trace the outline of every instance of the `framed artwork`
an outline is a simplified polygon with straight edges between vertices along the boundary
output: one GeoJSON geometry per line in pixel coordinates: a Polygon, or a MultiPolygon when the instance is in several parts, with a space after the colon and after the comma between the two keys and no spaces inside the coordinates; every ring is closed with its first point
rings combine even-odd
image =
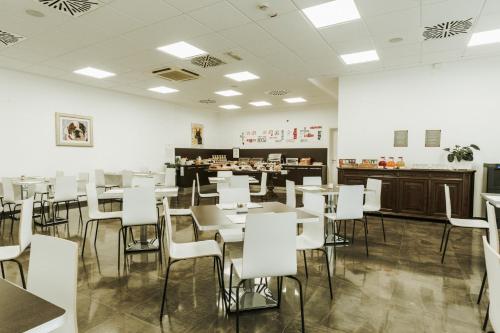
{"type": "Polygon", "coordinates": [[[93,147],[93,128],[92,117],[71,114],[57,113],[55,114],[56,144],[58,146],[90,147],[93,147]]]}
{"type": "Polygon", "coordinates": [[[440,147],[441,141],[441,130],[426,130],[425,135],[425,147],[440,147]]]}
{"type": "Polygon", "coordinates": [[[192,123],[191,126],[191,142],[192,146],[197,147],[202,146],[204,143],[204,127],[202,124],[198,124],[192,123]]]}
{"type": "Polygon", "coordinates": [[[393,146],[396,147],[408,147],[408,130],[395,130],[394,133],[394,141],[393,146]]]}

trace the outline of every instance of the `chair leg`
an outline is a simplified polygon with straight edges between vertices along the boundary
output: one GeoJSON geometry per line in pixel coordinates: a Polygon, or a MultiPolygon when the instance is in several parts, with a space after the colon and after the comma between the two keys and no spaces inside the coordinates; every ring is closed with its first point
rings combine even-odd
{"type": "Polygon", "coordinates": [[[81,255],[83,258],[84,252],[86,241],[87,231],[89,223],[93,221],[94,220],[90,220],[88,221],[87,221],[84,232],[84,236],[82,246],[82,250],[81,255]]]}
{"type": "Polygon", "coordinates": [[[169,256],[168,262],[165,280],[163,291],[162,301],[161,308],[160,316],[160,320],[161,322],[163,318],[164,308],[166,302],[166,298],[167,286],[169,274],[170,269],[173,264],[174,263],[178,261],[171,261],[170,257],[169,256]]]}
{"type": "Polygon", "coordinates": [[[225,256],[226,248],[226,244],[224,241],[222,251],[222,265],[224,268],[225,262],[225,256]]]}
{"type": "Polygon", "coordinates": [[[239,333],[239,296],[239,292],[240,286],[247,280],[241,280],[238,284],[236,290],[236,333],[239,333]]]}
{"type": "Polygon", "coordinates": [[[10,260],[14,262],[15,262],[18,266],[21,278],[23,288],[26,289],[26,285],[25,278],[23,270],[23,268],[20,262],[14,259],[10,260]]]}
{"type": "Polygon", "coordinates": [[[225,308],[227,313],[229,313],[229,308],[226,299],[225,287],[224,282],[224,275],[223,266],[221,262],[221,258],[217,256],[215,256],[214,259],[216,260],[218,267],[218,275],[219,287],[222,292],[222,296],[225,308]]]}
{"type": "Polygon", "coordinates": [[[306,252],[305,250],[301,251],[303,252],[303,256],[304,264],[305,268],[306,278],[308,278],[308,269],[307,265],[306,252]]]}
{"type": "Polygon", "coordinates": [[[489,310],[490,304],[488,304],[488,305],[485,316],[482,328],[483,331],[486,330],[487,325],[489,320],[489,310]]]}
{"type": "Polygon", "coordinates": [[[324,255],[326,263],[327,273],[329,285],[330,294],[330,298],[333,299],[333,293],[331,279],[330,271],[329,262],[328,256],[326,250],[322,248],[321,248],[317,250],[319,250],[324,253],[324,255]]]}
{"type": "Polygon", "coordinates": [[[477,301],[477,304],[480,304],[481,300],[483,294],[486,281],[487,277],[487,272],[486,270],[483,276],[482,282],[479,293],[477,301]]]}
{"type": "Polygon", "coordinates": [[[448,222],[445,221],[444,223],[444,227],[443,231],[442,236],[440,247],[440,253],[442,250],[445,238],[446,230],[447,230],[447,226],[448,222]]]}
{"type": "Polygon", "coordinates": [[[1,272],[2,274],[2,278],[5,279],[5,273],[3,261],[0,261],[1,272]]]}
{"type": "Polygon", "coordinates": [[[352,235],[351,240],[351,244],[354,244],[354,241],[355,237],[354,239],[355,234],[355,230],[356,220],[353,220],[352,235]]]}
{"type": "Polygon", "coordinates": [[[380,212],[381,222],[382,227],[383,235],[384,242],[386,242],[386,236],[384,222],[384,217],[382,212],[380,212]]]}
{"type": "Polygon", "coordinates": [[[367,223],[367,219],[365,215],[364,223],[365,239],[366,255],[369,256],[368,245],[368,240],[367,236],[368,232],[367,223]]]}
{"type": "Polygon", "coordinates": [[[448,230],[446,237],[446,241],[445,242],[442,256],[441,260],[441,264],[445,263],[444,262],[444,260],[446,252],[449,239],[450,233],[453,228],[453,226],[451,226],[448,230]]]}
{"type": "MultiPolygon", "coordinates": [[[[79,211],[79,226],[83,227],[83,219],[82,215],[81,204],[79,199],[77,199],[77,203],[79,211]]],[[[69,225],[69,220],[68,223],[69,225]]]]}
{"type": "Polygon", "coordinates": [[[228,314],[230,309],[231,304],[232,294],[232,283],[233,269],[233,265],[232,262],[230,267],[229,284],[229,289],[228,306],[228,314]]]}
{"type": "Polygon", "coordinates": [[[281,300],[282,288],[281,279],[282,279],[281,277],[277,277],[277,292],[278,294],[277,307],[280,308],[281,300]]]}
{"type": "Polygon", "coordinates": [[[294,280],[298,283],[299,289],[300,304],[301,316],[301,320],[302,328],[301,332],[304,333],[305,333],[305,326],[303,301],[302,285],[299,279],[293,276],[286,276],[289,278],[294,280]]]}
{"type": "Polygon", "coordinates": [[[191,216],[193,229],[194,237],[195,241],[198,241],[198,232],[197,228],[196,223],[193,216],[191,216]]]}
{"type": "Polygon", "coordinates": [[[96,251],[97,253],[97,240],[98,230],[100,222],[100,220],[96,220],[96,225],[94,239],[94,248],[96,251]]]}

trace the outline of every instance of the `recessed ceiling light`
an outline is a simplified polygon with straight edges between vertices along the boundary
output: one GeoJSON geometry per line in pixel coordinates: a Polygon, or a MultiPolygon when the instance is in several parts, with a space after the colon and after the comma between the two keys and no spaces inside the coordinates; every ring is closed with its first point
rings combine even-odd
{"type": "Polygon", "coordinates": [[[37,10],[32,9],[28,9],[24,11],[26,12],[25,13],[31,16],[36,17],[38,18],[46,16],[41,12],[37,10]]]}
{"type": "Polygon", "coordinates": [[[368,62],[377,61],[379,60],[378,54],[377,54],[376,50],[368,50],[370,51],[366,51],[353,53],[341,55],[341,57],[345,64],[349,65],[351,64],[355,64],[368,62]]]}
{"type": "Polygon", "coordinates": [[[164,86],[160,86],[156,87],[150,88],[147,90],[159,93],[165,94],[177,92],[179,91],[176,89],[171,88],[164,86]]]}
{"type": "Polygon", "coordinates": [[[214,93],[216,94],[227,97],[234,96],[242,95],[243,94],[239,92],[234,90],[225,90],[221,91],[218,91],[214,93]]]}
{"type": "Polygon", "coordinates": [[[79,69],[74,71],[73,73],[92,77],[96,78],[101,79],[113,76],[117,75],[116,74],[102,70],[91,67],[84,67],[86,68],[79,69]]]}
{"type": "Polygon", "coordinates": [[[234,73],[225,75],[225,77],[227,77],[233,80],[241,82],[242,81],[252,80],[259,79],[260,77],[252,73],[247,71],[243,71],[243,72],[234,73]]]}
{"type": "Polygon", "coordinates": [[[492,30],[474,33],[473,33],[471,38],[468,44],[469,47],[474,46],[498,43],[500,42],[500,29],[495,29],[497,30],[492,30]]]}
{"type": "Polygon", "coordinates": [[[304,13],[316,28],[320,28],[344,22],[355,20],[360,18],[360,15],[356,6],[353,0],[335,0],[318,5],[306,8],[302,10],[304,13]]]}
{"type": "Polygon", "coordinates": [[[268,106],[272,105],[272,104],[266,101],[256,101],[248,103],[254,106],[260,107],[264,106],[268,106]]]}
{"type": "Polygon", "coordinates": [[[240,109],[241,107],[237,105],[230,104],[228,105],[221,105],[218,107],[228,110],[240,109]]]}
{"type": "Polygon", "coordinates": [[[208,53],[207,52],[196,47],[183,41],[171,44],[156,48],[160,51],[170,54],[179,58],[188,58],[201,55],[208,53]]]}
{"type": "Polygon", "coordinates": [[[306,102],[307,100],[301,97],[295,97],[291,98],[286,98],[282,100],[288,103],[299,103],[306,102]]]}

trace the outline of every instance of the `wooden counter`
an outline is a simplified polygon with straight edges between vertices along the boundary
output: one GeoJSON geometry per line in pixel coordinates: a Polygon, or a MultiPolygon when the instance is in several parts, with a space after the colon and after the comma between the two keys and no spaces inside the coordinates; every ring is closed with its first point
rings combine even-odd
{"type": "Polygon", "coordinates": [[[450,188],[450,194],[453,217],[462,218],[472,218],[474,182],[474,170],[440,170],[418,169],[402,169],[398,170],[380,169],[338,168],[338,184],[352,185],[357,184],[366,184],[367,178],[374,178],[382,180],[382,208],[385,213],[393,215],[433,219],[446,219],[445,206],[444,187],[446,183],[450,188]]]}

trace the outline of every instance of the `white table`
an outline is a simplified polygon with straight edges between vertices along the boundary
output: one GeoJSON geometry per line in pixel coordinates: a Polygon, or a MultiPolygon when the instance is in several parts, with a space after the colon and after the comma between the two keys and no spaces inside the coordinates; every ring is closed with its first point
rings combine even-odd
{"type": "MultiPolygon", "coordinates": [[[[208,177],[210,185],[211,184],[216,184],[225,183],[229,183],[231,178],[230,176],[228,177],[208,177]]],[[[255,177],[249,176],[249,184],[258,184],[259,182],[255,177]]]]}
{"type": "Polygon", "coordinates": [[[497,208],[500,208],[500,193],[481,193],[481,197],[485,200],[489,202],[494,206],[497,208]]]}

